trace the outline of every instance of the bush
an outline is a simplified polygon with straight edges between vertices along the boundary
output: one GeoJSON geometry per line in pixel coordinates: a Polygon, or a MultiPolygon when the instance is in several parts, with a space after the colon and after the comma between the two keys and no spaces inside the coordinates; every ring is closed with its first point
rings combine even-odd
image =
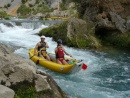
{"type": "Polygon", "coordinates": [[[29,88],[23,91],[23,90],[19,88],[16,92],[16,94],[14,98],[36,98],[36,92],[34,87],[29,87],[29,88]]]}
{"type": "Polygon", "coordinates": [[[8,2],[7,7],[10,7],[12,5],[9,3],[8,2]]]}
{"type": "Polygon", "coordinates": [[[0,13],[0,18],[9,19],[9,17],[6,12],[2,11],[0,13]]]}
{"type": "Polygon", "coordinates": [[[105,46],[106,45],[110,45],[115,47],[122,48],[129,50],[130,50],[130,36],[129,32],[127,33],[122,34],[114,33],[110,34],[112,35],[105,36],[102,40],[105,46]]]}
{"type": "Polygon", "coordinates": [[[31,4],[29,4],[29,7],[33,7],[33,5],[31,4]]]}
{"type": "Polygon", "coordinates": [[[67,10],[67,8],[65,4],[64,3],[60,3],[60,9],[63,10],[67,10]]]}
{"type": "Polygon", "coordinates": [[[26,2],[26,0],[21,0],[21,1],[24,5],[26,2]]]}
{"type": "Polygon", "coordinates": [[[23,4],[18,8],[17,13],[21,15],[20,16],[26,17],[26,16],[30,14],[31,11],[32,10],[25,5],[23,4]]]}

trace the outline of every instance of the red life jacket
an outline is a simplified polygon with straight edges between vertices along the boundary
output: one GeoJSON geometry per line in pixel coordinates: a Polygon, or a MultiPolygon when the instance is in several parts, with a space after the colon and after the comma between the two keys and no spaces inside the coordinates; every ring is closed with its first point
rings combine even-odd
{"type": "Polygon", "coordinates": [[[56,58],[64,58],[64,50],[61,48],[57,48],[58,50],[57,51],[56,58]]]}

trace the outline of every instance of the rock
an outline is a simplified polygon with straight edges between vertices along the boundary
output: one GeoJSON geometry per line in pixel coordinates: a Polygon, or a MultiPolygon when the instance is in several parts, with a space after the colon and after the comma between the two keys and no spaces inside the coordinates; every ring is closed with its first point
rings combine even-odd
{"type": "Polygon", "coordinates": [[[130,20],[127,20],[127,21],[126,25],[128,30],[130,30],[130,20]]]}
{"type": "Polygon", "coordinates": [[[99,14],[96,16],[97,24],[96,28],[104,28],[108,30],[115,30],[116,28],[114,24],[110,21],[109,22],[108,15],[107,13],[103,11],[101,14],[99,14]]]}
{"type": "Polygon", "coordinates": [[[43,76],[39,74],[35,75],[36,80],[35,81],[35,87],[37,92],[45,90],[51,90],[51,88],[46,79],[47,79],[47,76],[43,76]]]}
{"type": "MultiPolygon", "coordinates": [[[[2,45],[0,44],[0,77],[0,83],[5,86],[7,86],[15,91],[19,89],[23,90],[21,89],[23,88],[19,88],[19,85],[21,85],[21,87],[29,87],[29,85],[34,87],[38,93],[43,91],[47,93],[43,94],[43,93],[37,95],[42,96],[37,98],[46,98],[46,96],[51,96],[47,98],[65,98],[66,95],[65,95],[53,79],[51,78],[49,82],[48,79],[49,78],[51,77],[42,71],[41,70],[37,70],[36,65],[30,60],[24,58],[16,54],[14,54],[11,48],[12,47],[8,47],[2,44],[2,45]],[[51,95],[52,96],[48,95],[51,90],[51,95]],[[58,93],[56,94],[55,95],[55,90],[58,93]],[[50,81],[54,81],[51,83],[50,85],[50,81]]],[[[10,98],[8,97],[0,97],[1,98],[10,98]]],[[[4,95],[2,91],[1,91],[0,91],[3,95],[2,96],[4,95]]],[[[14,96],[14,92],[13,95],[11,92],[12,95],[9,96],[14,96]]],[[[26,91],[27,88],[23,89],[26,91]]],[[[6,95],[9,93],[5,94],[6,95]]],[[[14,97],[9,97],[12,98],[14,97]]],[[[1,90],[1,87],[0,89],[1,90]]]]}
{"type": "Polygon", "coordinates": [[[115,12],[110,12],[111,19],[114,24],[115,24],[116,28],[122,32],[123,33],[127,31],[125,26],[125,22],[127,22],[122,18],[121,17],[121,16],[116,14],[115,12]]]}
{"type": "Polygon", "coordinates": [[[5,86],[1,85],[0,86],[0,98],[14,98],[14,94],[15,94],[13,90],[5,86]]]}
{"type": "Polygon", "coordinates": [[[101,47],[100,43],[99,43],[97,39],[90,35],[90,34],[94,32],[95,28],[92,28],[94,29],[91,28],[95,26],[89,21],[86,22],[86,21],[79,19],[75,18],[71,18],[73,19],[70,19],[67,27],[67,36],[71,41],[74,45],[75,43],[78,48],[90,47],[97,48],[101,47]]]}
{"type": "Polygon", "coordinates": [[[113,31],[117,30],[123,33],[127,31],[126,22],[126,20],[125,20],[130,14],[129,7],[130,1],[128,0],[100,0],[95,1],[95,2],[90,0],[86,2],[84,1],[86,0],[82,0],[81,4],[80,5],[79,10],[80,16],[85,17],[89,17],[89,19],[98,24],[102,27],[106,29],[109,28],[107,29],[112,29],[113,31]]]}

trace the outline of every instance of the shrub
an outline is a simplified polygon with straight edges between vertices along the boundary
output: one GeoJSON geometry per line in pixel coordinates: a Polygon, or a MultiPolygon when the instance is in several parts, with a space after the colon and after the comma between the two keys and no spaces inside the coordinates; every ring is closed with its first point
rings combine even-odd
{"type": "Polygon", "coordinates": [[[31,12],[30,8],[29,8],[25,5],[23,4],[18,8],[17,13],[24,17],[28,15],[29,15],[30,11],[31,12]]]}

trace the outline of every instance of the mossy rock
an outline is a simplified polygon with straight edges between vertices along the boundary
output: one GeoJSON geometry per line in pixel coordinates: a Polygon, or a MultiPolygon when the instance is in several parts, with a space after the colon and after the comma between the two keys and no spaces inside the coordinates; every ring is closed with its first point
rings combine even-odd
{"type": "Polygon", "coordinates": [[[57,25],[46,28],[45,28],[39,32],[40,37],[42,35],[44,35],[49,37],[53,37],[54,42],[55,41],[59,39],[62,39],[63,40],[63,44],[68,46],[70,47],[85,48],[97,48],[101,46],[99,40],[93,35],[94,33],[93,25],[92,24],[90,25],[85,22],[85,21],[78,19],[72,18],[74,19],[69,20],[57,25]]]}
{"type": "Polygon", "coordinates": [[[66,27],[67,29],[67,22],[63,22],[63,23],[53,26],[43,29],[39,32],[40,37],[42,35],[44,35],[49,37],[53,37],[53,41],[54,39],[55,41],[59,39],[62,39],[63,40],[63,44],[66,44],[67,38],[66,34],[67,35],[66,33],[67,31],[66,27]]]}
{"type": "Polygon", "coordinates": [[[18,83],[15,85],[11,85],[13,86],[9,87],[15,91],[15,95],[14,98],[50,98],[54,97],[54,93],[53,90],[45,90],[38,92],[37,93],[34,85],[34,83],[31,83],[27,81],[25,81],[23,82],[18,83]]]}
{"type": "Polygon", "coordinates": [[[125,48],[124,49],[130,50],[130,32],[125,33],[113,32],[113,33],[109,35],[104,37],[102,40],[103,44],[106,45],[110,45],[121,49],[125,48]]]}

